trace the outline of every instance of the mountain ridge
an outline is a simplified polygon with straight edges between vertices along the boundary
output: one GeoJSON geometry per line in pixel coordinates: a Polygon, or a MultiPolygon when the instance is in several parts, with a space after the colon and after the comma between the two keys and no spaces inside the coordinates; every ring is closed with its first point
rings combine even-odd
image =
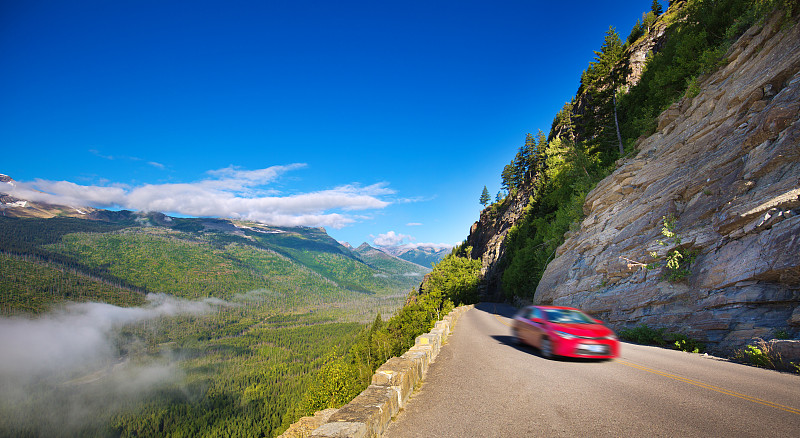
{"type": "MultiPolygon", "coordinates": [[[[360,254],[340,244],[321,227],[277,227],[248,221],[212,218],[178,218],[155,212],[115,211],[26,202],[4,194],[0,198],[3,214],[0,218],[0,252],[24,264],[29,256],[55,270],[73,270],[78,275],[146,293],[167,293],[188,298],[216,297],[225,298],[256,289],[269,289],[292,295],[292,300],[307,301],[299,295],[305,293],[325,299],[356,299],[352,293],[388,297],[400,303],[408,290],[416,286],[428,269],[386,254],[386,260],[377,260],[374,255],[360,254]]],[[[15,298],[4,295],[4,308],[18,304],[15,298]]],[[[23,285],[14,285],[13,290],[25,289],[23,285]]],[[[8,278],[18,278],[9,271],[8,278]]]]}

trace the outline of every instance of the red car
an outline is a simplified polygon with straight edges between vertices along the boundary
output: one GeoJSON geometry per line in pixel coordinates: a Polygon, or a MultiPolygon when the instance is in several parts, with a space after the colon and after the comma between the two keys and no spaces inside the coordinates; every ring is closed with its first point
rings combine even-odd
{"type": "Polygon", "coordinates": [[[515,316],[512,322],[512,332],[517,341],[538,348],[544,357],[565,356],[586,358],[609,359],[619,356],[619,342],[614,332],[599,321],[574,308],[553,306],[529,306],[520,310],[515,316]]]}

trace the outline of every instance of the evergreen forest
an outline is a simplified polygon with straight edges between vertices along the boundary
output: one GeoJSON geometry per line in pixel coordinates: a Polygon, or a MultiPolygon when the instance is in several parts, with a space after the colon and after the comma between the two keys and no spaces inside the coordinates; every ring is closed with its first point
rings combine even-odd
{"type": "Polygon", "coordinates": [[[157,214],[126,213],[110,222],[61,217],[47,219],[0,217],[0,324],[4,333],[26,330],[35,343],[5,354],[40,354],[44,362],[58,358],[65,366],[38,365],[29,370],[4,370],[0,383],[5,394],[20,393],[0,401],[0,436],[275,436],[299,418],[320,408],[340,406],[366,387],[374,370],[389,357],[400,354],[456,304],[473,300],[478,265],[463,253],[452,254],[432,270],[392,257],[372,248],[352,251],[329,237],[321,228],[275,228],[258,224],[223,220],[170,218],[157,214]],[[82,336],[102,336],[105,351],[41,352],[66,347],[82,336]],[[58,338],[60,331],[76,331],[76,337],[48,342],[31,336],[43,327],[56,327],[44,334],[58,338]],[[446,283],[416,289],[426,273],[446,283]],[[132,389],[125,382],[143,382],[132,389]]]}

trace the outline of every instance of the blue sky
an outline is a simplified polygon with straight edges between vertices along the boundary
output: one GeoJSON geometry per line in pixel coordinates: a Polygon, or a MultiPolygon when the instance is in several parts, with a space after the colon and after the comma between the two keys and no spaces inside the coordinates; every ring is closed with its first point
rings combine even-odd
{"type": "Polygon", "coordinates": [[[608,26],[614,26],[623,38],[652,3],[646,0],[605,2],[471,1],[164,1],[5,0],[0,3],[0,170],[17,180],[16,192],[80,205],[162,211],[174,214],[237,217],[285,225],[324,226],[335,239],[352,243],[457,243],[466,238],[482,207],[477,203],[484,184],[494,196],[500,188],[500,172],[523,143],[527,132],[548,131],[555,114],[575,93],[580,75],[600,47],[608,26]]]}

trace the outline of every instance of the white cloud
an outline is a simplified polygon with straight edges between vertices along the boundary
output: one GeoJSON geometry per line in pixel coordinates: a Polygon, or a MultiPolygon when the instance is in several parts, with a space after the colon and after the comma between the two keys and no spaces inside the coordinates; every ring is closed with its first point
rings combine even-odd
{"type": "Polygon", "coordinates": [[[387,247],[396,247],[408,249],[428,248],[436,250],[449,249],[454,247],[455,245],[443,243],[421,243],[415,242],[416,239],[412,236],[399,233],[392,231],[387,231],[389,232],[376,236],[371,236],[376,246],[387,247]]]}
{"type": "Polygon", "coordinates": [[[18,181],[14,184],[4,183],[0,190],[15,197],[32,201],[66,205],[89,205],[98,204],[108,206],[117,205],[124,201],[125,195],[125,189],[121,187],[95,186],[85,186],[66,181],[50,181],[37,179],[32,184],[18,181]]]}
{"type": "Polygon", "coordinates": [[[413,237],[407,235],[395,233],[394,231],[390,231],[384,234],[380,234],[376,237],[374,237],[373,241],[376,245],[381,246],[397,246],[402,244],[404,240],[413,240],[413,237]]]}
{"type": "Polygon", "coordinates": [[[407,223],[406,226],[420,226],[424,225],[421,223],[414,222],[410,223],[407,223]]]}
{"type": "Polygon", "coordinates": [[[149,184],[133,187],[119,186],[85,186],[66,181],[36,180],[32,182],[0,183],[0,190],[22,199],[53,204],[86,205],[103,208],[121,208],[143,211],[154,211],[204,217],[227,217],[251,220],[282,226],[322,226],[340,228],[357,221],[358,216],[352,216],[347,212],[382,209],[392,203],[381,198],[395,193],[385,182],[364,186],[357,184],[349,184],[325,190],[281,196],[280,192],[264,187],[289,171],[304,168],[306,164],[296,163],[285,166],[276,166],[254,170],[244,170],[233,166],[207,172],[212,177],[193,183],[149,184]]]}
{"type": "Polygon", "coordinates": [[[264,169],[248,170],[243,170],[239,167],[235,166],[231,166],[221,169],[206,172],[217,179],[206,180],[201,183],[208,187],[238,191],[242,191],[248,188],[263,185],[272,182],[285,173],[289,171],[306,167],[305,163],[295,163],[285,166],[272,166],[264,169]]]}
{"type": "Polygon", "coordinates": [[[425,248],[432,248],[438,250],[446,249],[450,249],[456,246],[452,244],[440,243],[422,243],[412,242],[406,244],[400,245],[404,248],[412,249],[425,248]]]}

